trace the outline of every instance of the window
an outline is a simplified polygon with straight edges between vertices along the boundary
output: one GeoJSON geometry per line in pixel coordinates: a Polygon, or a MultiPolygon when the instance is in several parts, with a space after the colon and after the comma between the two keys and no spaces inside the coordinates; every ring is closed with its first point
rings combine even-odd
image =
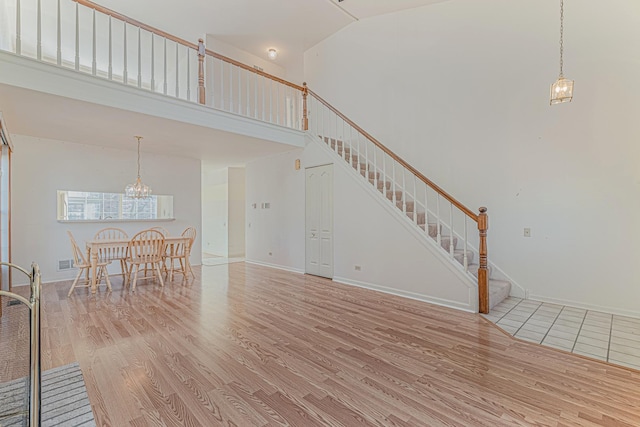
{"type": "Polygon", "coordinates": [[[139,220],[173,219],[173,197],[153,195],[146,199],[137,199],[127,198],[124,194],[113,193],[71,191],[60,191],[58,193],[58,212],[57,219],[62,221],[139,220]]]}

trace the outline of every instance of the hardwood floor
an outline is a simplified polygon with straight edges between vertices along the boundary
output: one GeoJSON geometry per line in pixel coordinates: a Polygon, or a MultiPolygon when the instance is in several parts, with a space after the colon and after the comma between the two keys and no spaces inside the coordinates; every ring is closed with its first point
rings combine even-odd
{"type": "Polygon", "coordinates": [[[66,297],[70,282],[44,285],[43,344],[43,367],[47,369],[78,361],[83,372],[97,424],[117,426],[313,425],[422,426],[640,426],[640,372],[611,365],[511,338],[480,316],[335,283],[328,280],[241,263],[222,266],[196,268],[197,279],[186,285],[167,283],[163,289],[151,282],[139,286],[134,296],[114,282],[114,293],[108,294],[102,289],[93,297],[83,288],[66,297]]]}

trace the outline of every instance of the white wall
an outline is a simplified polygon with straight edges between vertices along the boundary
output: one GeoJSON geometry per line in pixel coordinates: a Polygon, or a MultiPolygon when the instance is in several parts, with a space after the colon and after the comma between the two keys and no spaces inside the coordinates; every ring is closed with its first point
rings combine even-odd
{"type": "Polygon", "coordinates": [[[640,247],[635,243],[640,233],[640,142],[640,85],[636,76],[640,75],[640,3],[635,0],[586,0],[565,2],[565,76],[576,80],[573,103],[549,107],[549,86],[558,76],[559,9],[557,1],[457,0],[358,21],[305,52],[305,77],[311,88],[469,207],[487,206],[490,219],[489,258],[529,292],[531,297],[638,316],[640,295],[640,247]],[[532,238],[523,238],[523,227],[532,227],[532,238]]]}
{"type": "Polygon", "coordinates": [[[209,170],[203,167],[202,180],[202,248],[204,252],[224,257],[228,256],[228,202],[229,198],[228,189],[228,176],[227,169],[209,170]]]}
{"type": "MultiPolygon", "coordinates": [[[[368,181],[362,187],[348,169],[336,164],[334,170],[334,274],[335,280],[472,311],[476,309],[477,299],[475,288],[471,287],[449,268],[448,262],[436,256],[398,220],[397,210],[387,211],[380,202],[380,195],[367,192],[368,181]],[[355,270],[356,265],[361,267],[360,271],[355,270]]],[[[334,158],[315,142],[305,149],[277,155],[251,162],[246,167],[247,191],[247,260],[303,273],[305,266],[305,168],[332,163],[334,158]],[[294,165],[297,158],[301,159],[302,169],[295,171],[294,165]],[[260,209],[263,202],[270,203],[271,209],[260,209]],[[257,205],[256,209],[251,208],[253,203],[257,205]]]]}
{"type": "Polygon", "coordinates": [[[230,167],[228,170],[228,216],[229,220],[228,247],[228,257],[243,257],[245,254],[245,229],[246,225],[245,200],[245,167],[230,167]]]}
{"type": "MultiPolygon", "coordinates": [[[[174,213],[176,220],[169,222],[115,222],[93,223],[61,223],[56,220],[56,191],[61,189],[112,192],[122,192],[125,186],[135,179],[136,163],[136,152],[16,135],[12,135],[14,146],[12,161],[12,248],[13,262],[28,267],[32,261],[38,262],[42,272],[43,281],[48,282],[72,278],[77,270],[57,272],[57,260],[73,258],[66,231],[71,230],[79,244],[92,237],[99,228],[114,226],[124,229],[131,236],[142,229],[158,225],[167,228],[171,234],[180,234],[187,226],[195,226],[199,235],[201,230],[200,173],[200,162],[192,159],[163,156],[142,152],[141,175],[144,182],[150,186],[155,194],[174,195],[174,213]]],[[[190,257],[194,265],[200,264],[201,256],[200,244],[197,240],[190,257]]]]}

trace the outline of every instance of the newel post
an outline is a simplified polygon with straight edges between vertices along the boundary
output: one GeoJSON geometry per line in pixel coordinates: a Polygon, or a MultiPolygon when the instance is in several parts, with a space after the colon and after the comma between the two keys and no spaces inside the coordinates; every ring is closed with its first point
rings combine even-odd
{"type": "Polygon", "coordinates": [[[485,314],[489,313],[489,296],[488,292],[489,278],[487,263],[488,265],[487,240],[488,221],[487,208],[482,206],[479,210],[480,214],[478,215],[479,245],[479,257],[478,280],[479,304],[479,312],[485,314]]]}
{"type": "Polygon", "coordinates": [[[307,103],[308,89],[307,84],[305,81],[303,84],[302,98],[303,96],[303,113],[302,126],[302,130],[308,130],[308,118],[307,103]]]}
{"type": "Polygon", "coordinates": [[[199,39],[198,42],[198,102],[203,105],[206,103],[205,96],[205,81],[204,70],[205,48],[203,39],[199,39]]]}

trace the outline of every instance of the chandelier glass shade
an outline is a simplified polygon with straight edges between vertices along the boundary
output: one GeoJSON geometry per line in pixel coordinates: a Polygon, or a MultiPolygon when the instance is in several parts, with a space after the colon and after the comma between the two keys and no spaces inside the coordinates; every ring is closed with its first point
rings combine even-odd
{"type": "Polygon", "coordinates": [[[151,195],[151,191],[150,187],[146,185],[141,181],[140,172],[140,140],[143,138],[140,136],[134,136],[137,140],[137,178],[135,182],[126,186],[125,191],[125,196],[129,198],[139,199],[143,199],[147,198],[151,195]]]}

